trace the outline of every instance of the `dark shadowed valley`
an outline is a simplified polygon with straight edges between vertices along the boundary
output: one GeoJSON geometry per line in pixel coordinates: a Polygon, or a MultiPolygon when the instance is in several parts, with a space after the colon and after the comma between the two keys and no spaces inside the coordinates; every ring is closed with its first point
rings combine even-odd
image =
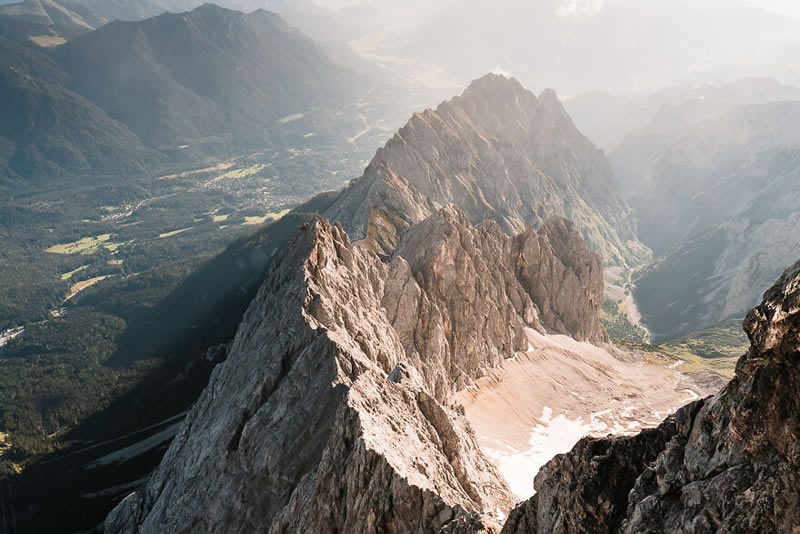
{"type": "Polygon", "coordinates": [[[794,59],[800,47],[800,9],[782,0],[715,2],[588,0],[509,1],[491,8],[474,1],[388,3],[371,0],[220,0],[219,5],[191,0],[0,0],[0,511],[3,532],[537,533],[794,532],[800,528],[798,386],[800,266],[800,72],[794,59]]]}

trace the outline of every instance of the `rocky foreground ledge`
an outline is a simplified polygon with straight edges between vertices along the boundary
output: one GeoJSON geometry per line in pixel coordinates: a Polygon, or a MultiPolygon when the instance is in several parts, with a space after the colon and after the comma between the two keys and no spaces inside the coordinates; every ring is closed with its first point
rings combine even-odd
{"type": "Polygon", "coordinates": [[[218,366],[148,484],[122,501],[105,520],[105,532],[497,532],[514,503],[505,482],[481,451],[461,409],[451,406],[451,396],[527,346],[526,329],[559,332],[592,342],[606,339],[598,318],[602,299],[601,258],[588,250],[576,226],[559,218],[540,229],[509,238],[494,221],[472,226],[462,211],[446,207],[404,232],[392,257],[385,263],[370,248],[351,242],[341,227],[322,220],[306,225],[275,262],[244,318],[225,362],[218,366]]]}
{"type": "Polygon", "coordinates": [[[502,533],[599,532],[652,533],[675,532],[793,532],[800,531],[800,342],[800,261],[785,272],[778,282],[765,293],[763,303],[749,313],[744,323],[752,348],[739,361],[735,377],[718,395],[686,405],[656,429],[650,429],[632,437],[581,440],[570,453],[556,457],[535,478],[536,495],[516,508],[509,517],[502,533]]]}

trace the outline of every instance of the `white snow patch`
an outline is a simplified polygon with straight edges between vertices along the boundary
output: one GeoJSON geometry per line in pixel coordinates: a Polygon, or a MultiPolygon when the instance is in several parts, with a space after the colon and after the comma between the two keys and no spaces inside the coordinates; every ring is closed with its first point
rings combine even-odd
{"type": "Polygon", "coordinates": [[[682,390],[680,390],[685,392],[689,395],[688,398],[684,402],[689,403],[700,398],[700,395],[695,392],[694,390],[687,388],[682,390]]]}
{"type": "Polygon", "coordinates": [[[552,408],[545,406],[541,418],[542,423],[532,429],[529,441],[531,447],[526,451],[514,453],[490,449],[484,450],[493,461],[507,481],[513,493],[521,500],[529,498],[533,493],[533,479],[540,468],[555,456],[570,451],[581,438],[593,432],[605,430],[608,426],[592,417],[592,421],[586,422],[580,417],[573,420],[562,414],[553,417],[552,408]]]}
{"type": "Polygon", "coordinates": [[[301,119],[304,117],[304,113],[297,113],[295,114],[289,115],[279,119],[280,124],[285,124],[291,122],[301,119]]]}
{"type": "Polygon", "coordinates": [[[522,500],[534,494],[533,481],[538,471],[556,455],[568,452],[583,436],[632,435],[644,428],[658,425],[679,406],[704,394],[704,387],[686,381],[678,369],[682,361],[671,362],[671,369],[650,365],[642,355],[607,345],[596,346],[561,335],[548,335],[526,328],[529,344],[527,353],[510,358],[489,377],[476,380],[459,399],[475,430],[482,449],[506,479],[512,492],[522,500]]]}

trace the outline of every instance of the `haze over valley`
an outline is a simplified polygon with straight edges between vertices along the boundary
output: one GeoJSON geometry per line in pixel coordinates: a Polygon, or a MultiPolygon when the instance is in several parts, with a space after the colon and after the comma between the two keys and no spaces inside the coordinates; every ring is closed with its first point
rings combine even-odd
{"type": "Polygon", "coordinates": [[[494,6],[470,0],[391,4],[370,0],[220,0],[219,5],[191,0],[0,0],[0,511],[4,532],[621,532],[792,531],[800,526],[797,467],[800,221],[800,8],[785,1],[510,0],[494,6]]]}

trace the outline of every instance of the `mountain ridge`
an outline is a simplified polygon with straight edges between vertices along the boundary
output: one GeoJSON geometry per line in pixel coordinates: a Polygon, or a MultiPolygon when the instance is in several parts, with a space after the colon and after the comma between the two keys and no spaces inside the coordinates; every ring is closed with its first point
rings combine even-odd
{"type": "Polygon", "coordinates": [[[390,254],[402,229],[432,213],[439,206],[456,202],[475,224],[485,219],[493,219],[508,233],[520,232],[527,225],[538,226],[551,216],[562,216],[577,223],[590,245],[610,264],[641,264],[650,252],[636,240],[636,220],[616,188],[613,174],[603,154],[575,128],[553,91],[546,91],[538,98],[512,78],[489,74],[471,83],[461,96],[440,104],[437,109],[418,113],[383,147],[379,149],[362,177],[351,182],[345,192],[326,214],[330,219],[341,221],[346,230],[358,239],[365,238],[379,253],[390,254]]]}
{"type": "MultiPolygon", "coordinates": [[[[146,490],[127,497],[106,520],[106,532],[144,532],[170,525],[179,530],[200,520],[206,529],[242,531],[254,528],[280,532],[335,523],[339,528],[408,529],[467,528],[474,532],[499,523],[498,510],[506,509],[510,502],[504,482],[481,453],[461,415],[446,406],[453,392],[526,345],[521,327],[542,328],[530,296],[506,266],[505,254],[512,254],[511,240],[492,221],[475,228],[456,208],[445,208],[409,229],[390,264],[383,263],[367,246],[350,242],[342,227],[323,220],[304,226],[271,269],[243,321],[226,362],[218,367],[146,490]],[[326,493],[338,487],[348,494],[348,509],[335,512],[326,503],[326,493]],[[243,497],[257,491],[264,505],[256,509],[234,505],[240,497],[220,499],[220,491],[243,497]],[[363,486],[363,469],[395,488],[393,501],[386,502],[384,484],[363,486]],[[474,310],[491,305],[495,311],[482,328],[474,329],[474,310]],[[399,450],[420,450],[418,461],[408,462],[399,450]],[[253,358],[263,362],[262,372],[250,373],[253,358]],[[197,468],[206,475],[201,486],[195,484],[197,468]],[[418,442],[413,427],[429,435],[418,442]],[[215,468],[220,460],[230,466],[220,471],[215,468]],[[420,517],[419,499],[427,504],[420,517]]],[[[524,264],[553,258],[553,252],[543,251],[540,257],[529,253],[518,257],[524,264]]],[[[573,244],[592,256],[575,231],[573,244]]],[[[600,269],[580,275],[601,282],[600,269]]]]}
{"type": "MultiPolygon", "coordinates": [[[[0,164],[10,180],[68,174],[132,174],[179,166],[213,156],[227,156],[235,151],[287,145],[292,135],[278,120],[288,115],[321,108],[333,111],[350,103],[366,78],[334,63],[315,43],[287,24],[277,15],[260,10],[247,14],[207,4],[190,12],[178,14],[167,13],[142,21],[116,21],[44,51],[17,31],[9,35],[15,41],[0,39],[5,54],[18,64],[22,56],[31,82],[26,85],[4,73],[3,90],[29,102],[22,108],[9,97],[0,102],[0,112],[24,122],[23,127],[5,131],[5,149],[0,152],[0,164]],[[37,117],[36,95],[46,95],[49,112],[37,117]],[[73,117],[69,128],[56,118],[68,115],[73,117]],[[105,152],[115,156],[102,161],[94,156],[105,152]],[[72,143],[71,138],[82,138],[81,144],[72,143]]],[[[332,118],[327,118],[317,133],[322,140],[339,138],[332,118]]]]}

